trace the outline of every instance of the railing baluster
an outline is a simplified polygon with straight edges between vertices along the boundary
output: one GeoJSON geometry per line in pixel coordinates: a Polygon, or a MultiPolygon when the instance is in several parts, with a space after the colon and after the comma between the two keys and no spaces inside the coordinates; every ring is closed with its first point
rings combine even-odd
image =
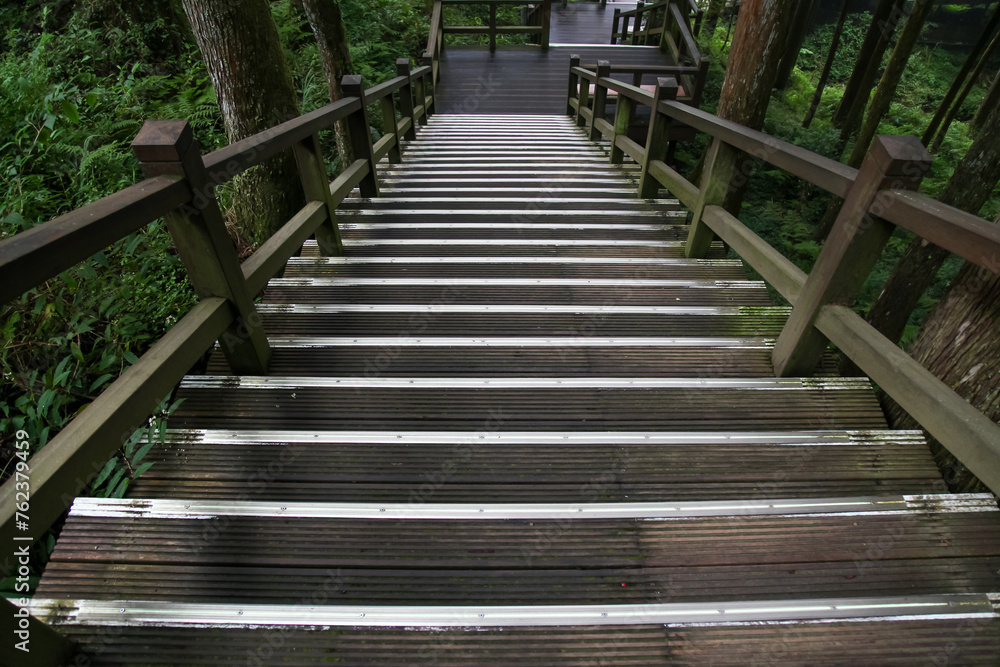
{"type": "Polygon", "coordinates": [[[670,119],[665,115],[658,112],[658,105],[660,101],[672,101],[676,99],[678,88],[677,80],[673,77],[659,77],[654,95],[644,157],[641,167],[639,194],[640,198],[652,198],[657,195],[660,185],[658,181],[649,174],[650,163],[655,160],[664,161],[668,151],[670,119]]]}
{"type": "Polygon", "coordinates": [[[571,70],[580,66],[581,57],[578,55],[571,55],[566,111],[567,115],[574,115],[576,111],[571,104],[571,100],[578,95],[579,76],[571,70]]]}
{"type": "Polygon", "coordinates": [[[637,2],[636,11],[633,21],[633,24],[631,40],[631,45],[639,45],[641,36],[642,18],[644,2],[641,0],[637,2]]]}
{"type": "Polygon", "coordinates": [[[624,152],[617,144],[617,140],[619,136],[627,136],[635,109],[635,102],[624,95],[619,94],[617,100],[614,127],[614,132],[611,141],[610,163],[615,164],[623,164],[624,152]]]}
{"type": "Polygon", "coordinates": [[[369,161],[369,173],[361,180],[359,187],[362,197],[377,197],[379,193],[376,164],[373,152],[370,125],[364,88],[362,84],[362,77],[358,75],[345,75],[342,80],[342,87],[345,97],[356,97],[361,101],[360,109],[347,117],[347,124],[350,135],[352,148],[356,159],[363,159],[369,161]]]}
{"type": "Polygon", "coordinates": [[[548,51],[550,43],[551,21],[551,0],[544,0],[542,8],[542,23],[541,21],[542,32],[540,42],[542,51],[548,51]]]}
{"type": "Polygon", "coordinates": [[[585,127],[587,122],[584,113],[584,109],[588,108],[590,97],[590,82],[585,76],[579,76],[579,86],[578,105],[576,119],[577,126],[581,127],[585,127]]]}
{"type": "Polygon", "coordinates": [[[416,120],[414,116],[413,88],[412,84],[410,63],[408,58],[399,58],[396,62],[397,76],[403,76],[407,78],[407,82],[399,89],[399,100],[400,112],[403,118],[404,124],[408,119],[409,123],[404,131],[403,138],[413,141],[416,137],[416,120]]]}
{"type": "Polygon", "coordinates": [[[491,53],[495,52],[496,48],[497,26],[497,6],[495,2],[491,2],[489,5],[489,48],[491,53]]]}
{"type": "MultiPolygon", "coordinates": [[[[436,92],[435,88],[436,84],[434,78],[426,75],[420,77],[420,82],[427,82],[423,87],[423,96],[422,101],[424,105],[424,124],[426,124],[427,120],[431,114],[435,112],[435,98],[436,92]]],[[[433,72],[433,58],[426,53],[423,58],[423,65],[429,67],[433,72]]]]}
{"type": "Polygon", "coordinates": [[[611,43],[613,45],[617,44],[620,36],[621,9],[615,8],[613,13],[611,43]]]}
{"type": "Polygon", "coordinates": [[[812,374],[828,344],[827,339],[813,326],[817,315],[822,306],[833,303],[851,305],[870,273],[894,229],[893,225],[874,214],[880,190],[915,190],[930,167],[932,158],[916,137],[883,135],[876,138],[864,162],[804,287],[775,345],[773,356],[775,374],[780,377],[812,374]]]}
{"type": "Polygon", "coordinates": [[[415,109],[415,115],[419,113],[419,118],[414,121],[419,121],[419,125],[426,125],[428,121],[427,117],[429,112],[426,102],[426,94],[427,86],[425,77],[422,76],[417,78],[415,85],[415,91],[417,106],[421,110],[418,112],[415,109]]]}
{"type": "Polygon", "coordinates": [[[318,135],[314,134],[307,138],[292,145],[306,200],[323,202],[326,206],[327,220],[316,229],[315,236],[322,256],[339,255],[343,253],[343,246],[335,216],[335,206],[331,197],[329,181],[318,135]]]}
{"type": "Polygon", "coordinates": [[[595,89],[593,107],[593,112],[590,119],[587,124],[587,135],[592,140],[597,140],[601,138],[602,134],[599,128],[596,127],[596,119],[604,117],[608,89],[600,84],[600,79],[610,77],[610,61],[602,60],[597,63],[595,89]]]}
{"type": "Polygon", "coordinates": [[[170,175],[182,177],[188,181],[194,194],[191,202],[167,214],[167,225],[192,284],[201,298],[222,297],[232,304],[236,317],[220,340],[222,350],[232,370],[237,374],[262,375],[267,373],[270,351],[267,339],[261,326],[261,319],[249,294],[214,193],[215,186],[205,168],[199,147],[189,124],[185,121],[147,121],[133,142],[132,147],[147,177],[170,175]]]}
{"type": "Polygon", "coordinates": [[[396,117],[396,110],[393,93],[389,93],[384,97],[379,100],[382,116],[384,135],[390,135],[394,136],[394,142],[389,146],[388,157],[390,164],[397,164],[401,162],[401,151],[400,139],[396,117]]]}

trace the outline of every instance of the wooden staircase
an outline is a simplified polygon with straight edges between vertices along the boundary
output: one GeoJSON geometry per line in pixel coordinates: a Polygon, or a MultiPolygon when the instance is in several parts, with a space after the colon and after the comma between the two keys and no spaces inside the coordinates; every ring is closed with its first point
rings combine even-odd
{"type": "Polygon", "coordinates": [[[269,286],[260,309],[274,352],[267,377],[232,377],[218,353],[205,374],[186,378],[167,443],[149,455],[156,462],[123,500],[77,498],[38,590],[33,609],[86,648],[94,665],[548,664],[996,665],[1000,651],[1000,515],[992,495],[948,495],[920,433],[888,430],[868,379],[837,377],[827,361],[812,378],[774,378],[770,360],[771,345],[788,315],[718,242],[707,260],[684,258],[685,214],[674,201],[637,199],[634,166],[608,165],[606,146],[592,142],[566,117],[436,115],[406,147],[403,163],[381,169],[381,198],[347,200],[338,211],[345,256],[323,258],[309,242],[269,286]]]}

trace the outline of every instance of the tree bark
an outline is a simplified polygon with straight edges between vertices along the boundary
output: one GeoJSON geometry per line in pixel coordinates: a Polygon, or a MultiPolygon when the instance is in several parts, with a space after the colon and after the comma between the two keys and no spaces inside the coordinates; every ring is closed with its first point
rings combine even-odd
{"type": "MultiPolygon", "coordinates": [[[[739,13],[717,111],[718,116],[757,130],[762,128],[787,36],[792,22],[795,0],[744,0],[739,13]]],[[[738,214],[746,190],[747,178],[738,178],[728,191],[724,207],[734,215],[738,214]]],[[[736,163],[740,173],[748,175],[752,170],[754,158],[742,153],[736,163]]]]}
{"type": "Polygon", "coordinates": [[[902,0],[881,0],[874,14],[872,23],[867,33],[851,76],[847,84],[840,106],[833,119],[834,127],[843,127],[849,119],[852,111],[857,105],[859,96],[864,95],[865,103],[876,73],[893,32],[901,10],[902,0]]]}
{"type": "Polygon", "coordinates": [[[889,109],[904,71],[919,37],[927,17],[933,6],[934,0],[916,0],[912,11],[906,22],[870,104],[865,120],[848,161],[849,166],[860,167],[874,138],[881,120],[889,109]]]}
{"type": "MultiPolygon", "coordinates": [[[[344,75],[353,73],[349,44],[338,0],[299,0],[316,38],[327,81],[329,97],[332,103],[342,99],[343,95],[340,82],[344,75]]],[[[345,122],[341,121],[335,125],[334,132],[341,169],[345,168],[354,161],[345,122]]]]}
{"type": "Polygon", "coordinates": [[[990,111],[1000,105],[1000,72],[998,72],[987,94],[972,121],[972,126],[975,132],[980,132],[990,111]]]}
{"type": "MultiPolygon", "coordinates": [[[[213,0],[183,0],[183,4],[216,91],[228,138],[233,143],[300,115],[297,98],[267,0],[241,0],[237,2],[217,2],[213,0]]],[[[294,159],[289,151],[233,179],[235,188],[233,208],[240,237],[256,244],[261,243],[297,212],[304,200],[294,159]]]]}
{"type": "Polygon", "coordinates": [[[930,146],[955,98],[965,82],[970,72],[978,60],[983,50],[989,42],[991,36],[1000,24],[1000,3],[998,5],[983,31],[970,51],[954,81],[941,102],[922,138],[922,143],[926,146],[930,146]]]}
{"type": "Polygon", "coordinates": [[[807,34],[814,21],[818,6],[818,0],[802,0],[796,8],[789,39],[778,70],[775,86],[778,90],[783,90],[787,87],[807,34]]]}
{"type": "Polygon", "coordinates": [[[803,122],[803,127],[808,129],[814,117],[822,98],[823,93],[834,63],[837,51],[849,11],[850,0],[842,0],[841,10],[824,66],[820,76],[810,108],[803,122]]]}
{"type": "MultiPolygon", "coordinates": [[[[917,237],[910,245],[890,275],[882,291],[870,307],[867,318],[870,323],[891,341],[898,342],[912,313],[925,291],[929,288],[949,253],[937,246],[917,237]]],[[[1000,109],[993,106],[983,129],[953,173],[939,201],[977,215],[1000,180],[1000,109]]]]}
{"type": "MultiPolygon", "coordinates": [[[[992,420],[1000,422],[1000,373],[995,362],[1000,343],[1000,293],[1000,265],[995,266],[993,272],[968,263],[960,272],[945,297],[932,312],[910,352],[916,360],[992,420]]],[[[970,492],[987,490],[959,461],[939,443],[928,436],[933,454],[949,486],[953,491],[970,492]]],[[[918,427],[917,421],[891,400],[886,399],[886,411],[893,429],[909,429],[918,427]]]]}

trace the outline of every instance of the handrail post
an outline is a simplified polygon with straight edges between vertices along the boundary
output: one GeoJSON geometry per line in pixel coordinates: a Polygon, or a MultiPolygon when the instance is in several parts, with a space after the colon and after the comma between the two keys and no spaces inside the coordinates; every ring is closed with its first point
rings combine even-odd
{"type": "Polygon", "coordinates": [[[577,113],[576,116],[576,124],[580,127],[585,127],[587,122],[583,114],[584,109],[589,107],[590,93],[590,83],[586,77],[580,75],[578,89],[579,89],[577,113]]]}
{"type": "Polygon", "coordinates": [[[551,0],[544,0],[542,8],[542,22],[541,47],[542,51],[548,51],[550,43],[551,19],[551,0]]]}
{"type": "Polygon", "coordinates": [[[322,256],[343,255],[343,246],[335,213],[336,207],[331,196],[329,180],[318,135],[314,134],[293,145],[293,151],[299,171],[305,197],[309,201],[324,202],[326,210],[326,219],[314,232],[322,256]]]}
{"type": "Polygon", "coordinates": [[[407,78],[407,82],[399,89],[400,111],[404,122],[408,119],[410,122],[403,135],[409,141],[415,140],[416,136],[415,130],[417,121],[414,117],[413,88],[412,83],[410,63],[409,58],[398,58],[396,64],[397,76],[403,76],[407,78]]]}
{"type": "Polygon", "coordinates": [[[610,163],[615,164],[623,164],[624,152],[617,144],[617,140],[619,136],[627,136],[629,128],[631,124],[635,109],[635,101],[622,94],[618,94],[615,115],[613,136],[611,140],[610,163]]]}
{"type": "Polygon", "coordinates": [[[581,57],[578,55],[571,55],[570,62],[570,68],[568,89],[566,111],[567,115],[574,115],[575,111],[571,103],[571,101],[578,92],[578,75],[572,71],[573,69],[580,66],[581,57]]]}
{"type": "Polygon", "coordinates": [[[878,217],[879,204],[878,197],[881,189],[912,190],[917,188],[931,164],[932,158],[916,137],[883,135],[876,138],[847,196],[826,242],[774,347],[773,360],[775,375],[779,377],[808,375],[813,372],[829,342],[813,325],[822,306],[833,303],[851,306],[895,228],[892,224],[878,217]]]}
{"type": "Polygon", "coordinates": [[[649,172],[651,163],[655,160],[665,161],[668,149],[670,121],[669,117],[659,113],[659,102],[676,100],[678,89],[678,83],[674,77],[659,77],[652,104],[650,122],[641,170],[639,193],[640,198],[652,198],[656,196],[660,188],[660,184],[649,172]]]}
{"type": "Polygon", "coordinates": [[[710,205],[722,205],[733,180],[740,152],[718,138],[714,138],[706,155],[699,186],[698,200],[692,211],[692,217],[689,227],[685,250],[685,256],[689,258],[705,258],[715,237],[714,232],[702,219],[706,207],[710,205]]]}
{"type": "Polygon", "coordinates": [[[205,168],[199,147],[189,124],[185,121],[147,121],[131,145],[146,177],[169,175],[185,178],[190,185],[193,195],[191,202],[165,215],[168,229],[194,288],[201,298],[220,297],[227,299],[233,307],[235,317],[220,340],[221,348],[232,370],[237,374],[266,375],[269,363],[270,349],[261,321],[249,293],[214,193],[215,184],[205,168]]]}
{"type": "MultiPolygon", "coordinates": [[[[416,79],[414,89],[415,89],[416,105],[414,111],[415,123],[419,122],[420,125],[427,125],[427,120],[428,110],[426,102],[426,94],[427,88],[426,77],[422,76],[416,79]]],[[[425,59],[428,57],[425,54],[425,59]]]]}
{"type": "Polygon", "coordinates": [[[620,8],[614,8],[612,24],[612,34],[610,43],[613,45],[617,44],[620,32],[621,11],[620,8]]]}
{"type": "MultiPolygon", "coordinates": [[[[427,120],[431,114],[436,112],[436,80],[431,76],[429,85],[424,84],[424,95],[422,102],[424,105],[424,120],[422,124],[426,124],[427,120]]],[[[433,74],[433,58],[426,53],[423,58],[423,65],[431,68],[433,74]]],[[[428,77],[426,75],[420,80],[426,82],[428,77]]]]}
{"type": "Polygon", "coordinates": [[[586,128],[587,134],[591,140],[598,140],[602,135],[601,131],[596,127],[596,121],[599,116],[603,119],[605,111],[608,89],[600,84],[600,79],[610,77],[610,62],[605,60],[600,60],[597,64],[596,72],[597,78],[594,95],[593,112],[586,128]]]}
{"type": "Polygon", "coordinates": [[[395,138],[393,144],[389,147],[388,158],[390,164],[398,164],[402,161],[400,136],[396,119],[396,109],[393,93],[390,93],[380,99],[379,102],[382,114],[383,128],[384,135],[391,135],[395,138]]]}
{"type": "Polygon", "coordinates": [[[360,102],[360,109],[347,117],[347,124],[353,151],[356,159],[363,159],[369,162],[369,171],[361,181],[359,187],[361,195],[368,198],[380,196],[377,178],[376,162],[374,158],[369,119],[364,89],[362,83],[362,75],[345,75],[342,80],[342,89],[345,97],[357,97],[360,102]]]}
{"type": "Polygon", "coordinates": [[[489,48],[491,53],[494,53],[496,49],[497,25],[497,6],[495,2],[489,2],[489,48]]]}
{"type": "Polygon", "coordinates": [[[631,45],[638,45],[641,34],[642,18],[644,4],[643,0],[638,0],[636,8],[636,13],[634,17],[631,41],[631,45]]]}

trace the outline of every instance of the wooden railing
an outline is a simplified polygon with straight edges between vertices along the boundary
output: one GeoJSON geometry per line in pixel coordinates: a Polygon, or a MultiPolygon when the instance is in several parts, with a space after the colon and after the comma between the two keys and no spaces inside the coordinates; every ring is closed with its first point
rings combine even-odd
{"type": "Polygon", "coordinates": [[[570,79],[580,84],[571,88],[567,105],[593,136],[611,141],[611,163],[621,163],[626,154],[641,166],[639,196],[656,198],[661,185],[693,212],[685,255],[704,258],[715,235],[724,240],[794,307],[774,348],[773,359],[777,376],[810,375],[830,342],[836,346],[996,494],[1000,494],[1000,428],[849,308],[897,225],[993,273],[1000,253],[1000,226],[952,207],[915,192],[932,158],[915,137],[880,136],[859,170],[676,101],[677,80],[664,77],[653,93],[609,78],[606,73],[570,66],[570,79]],[[727,191],[746,176],[738,169],[744,152],[845,199],[844,206],[811,272],[806,274],[722,207],[727,191]],[[666,163],[671,122],[680,122],[713,137],[704,161],[699,185],[693,184],[666,163]],[[650,108],[651,119],[644,146],[626,136],[624,131],[637,104],[650,108]],[[609,90],[619,94],[613,123],[602,117],[603,104],[609,90]],[[593,107],[587,105],[591,84],[595,87],[593,107]]]}
{"type": "Polygon", "coordinates": [[[636,9],[623,12],[618,9],[614,10],[612,27],[611,44],[624,44],[650,46],[658,46],[665,51],[669,47],[674,54],[677,63],[697,60],[700,53],[693,36],[699,33],[703,11],[694,0],[663,0],[648,5],[641,1],[637,3],[636,9]]]}
{"type": "MultiPolygon", "coordinates": [[[[544,50],[548,50],[550,31],[551,0],[434,0],[427,50],[435,62],[440,59],[440,53],[444,48],[444,34],[483,34],[488,35],[490,52],[496,51],[497,35],[520,34],[528,34],[544,50]],[[472,5],[489,6],[489,17],[485,26],[449,25],[444,24],[443,8],[450,5],[472,5]],[[497,10],[500,5],[528,7],[526,25],[500,26],[497,22],[497,10]]],[[[438,73],[435,69],[435,81],[438,73]]]]}
{"type": "MultiPolygon", "coordinates": [[[[189,370],[218,341],[234,372],[266,374],[270,349],[252,299],[311,235],[316,237],[323,254],[339,254],[341,246],[334,210],[356,186],[368,198],[379,194],[375,165],[384,158],[399,163],[401,138],[415,138],[416,125],[425,123],[433,105],[430,66],[410,70],[409,59],[399,59],[395,78],[365,90],[359,75],[343,78],[344,99],[203,156],[185,121],[147,121],[132,145],[148,179],[124,190],[0,242],[0,302],[7,301],[57,275],[153,221],[164,218],[199,299],[197,305],[29,461],[32,538],[36,539],[64,512],[75,497],[189,370]],[[228,237],[213,188],[289,148],[294,152],[307,204],[240,265],[228,237]],[[330,183],[317,134],[345,120],[356,160],[330,183]],[[373,105],[381,109],[385,136],[372,144],[368,110],[373,105]]],[[[12,545],[16,531],[15,477],[0,487],[0,543],[12,545]]]]}

